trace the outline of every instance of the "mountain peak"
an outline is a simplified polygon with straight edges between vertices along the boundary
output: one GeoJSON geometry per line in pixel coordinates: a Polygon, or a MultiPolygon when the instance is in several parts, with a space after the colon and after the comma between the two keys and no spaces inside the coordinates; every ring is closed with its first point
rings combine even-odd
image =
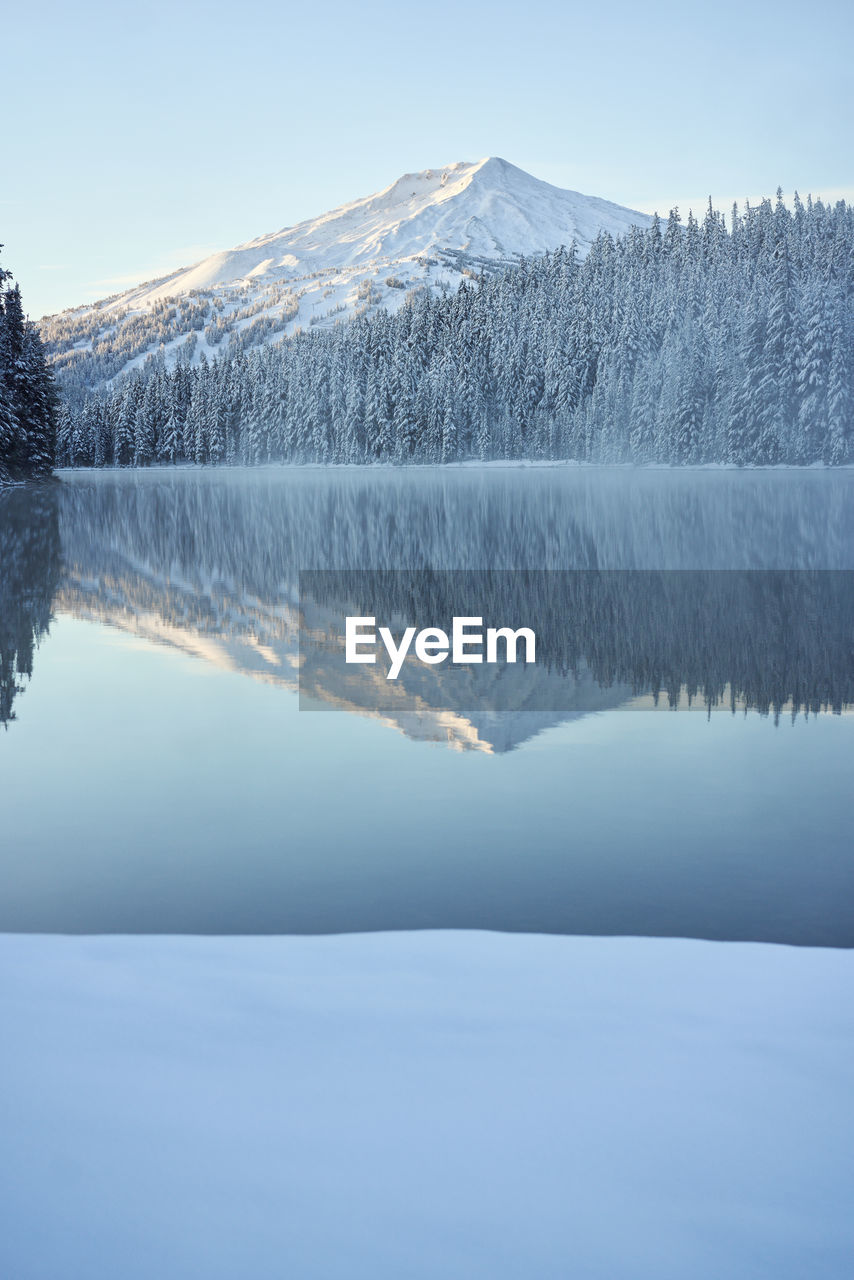
{"type": "Polygon", "coordinates": [[[489,156],[481,159],[471,167],[475,170],[486,175],[502,175],[509,172],[528,178],[532,177],[500,156],[489,156]]]}
{"type": "Polygon", "coordinates": [[[402,175],[386,188],[315,217],[216,254],[187,269],[124,294],[120,303],[144,307],[164,298],[253,279],[282,280],[305,278],[309,272],[408,262],[442,251],[504,261],[547,251],[575,240],[583,254],[602,228],[618,235],[634,224],[647,224],[647,216],[597,198],[552,186],[496,155],[471,162],[461,161],[402,175]]]}
{"type": "Polygon", "coordinates": [[[542,181],[497,155],[404,174],[384,189],[297,224],[244,243],[101,303],[43,323],[44,338],[67,351],[78,346],[69,363],[85,362],[98,342],[134,352],[124,367],[129,369],[163,344],[167,359],[176,358],[178,346],[199,330],[198,315],[209,316],[194,344],[194,359],[216,357],[222,336],[255,327],[249,343],[275,341],[303,326],[333,324],[346,315],[379,307],[395,311],[410,290],[456,288],[463,273],[475,274],[575,242],[583,255],[603,228],[615,236],[649,221],[647,215],[542,181]],[[192,303],[172,321],[146,324],[145,316],[160,311],[165,300],[192,303]],[[93,335],[92,310],[103,314],[103,330],[93,335]],[[150,346],[142,347],[146,327],[153,329],[150,346]],[[132,342],[120,332],[126,323],[134,330],[132,342]],[[116,312],[130,312],[126,320],[116,318],[116,312]]]}

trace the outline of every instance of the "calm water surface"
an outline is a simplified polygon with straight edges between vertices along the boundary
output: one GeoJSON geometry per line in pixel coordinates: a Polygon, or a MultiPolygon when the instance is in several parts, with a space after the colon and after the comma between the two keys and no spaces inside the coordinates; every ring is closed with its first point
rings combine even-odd
{"type": "Polygon", "coordinates": [[[0,497],[0,804],[0,930],[258,933],[462,927],[592,934],[672,935],[854,946],[854,861],[850,811],[854,746],[852,629],[854,549],[854,472],[666,472],[579,468],[471,470],[305,470],[66,474],[59,485],[0,497]],[[688,607],[662,639],[661,610],[640,575],[606,594],[573,636],[573,662],[537,674],[537,688],[483,669],[467,701],[438,667],[384,703],[300,647],[299,571],[364,569],[585,570],[601,585],[613,570],[724,571],[699,592],[711,613],[688,607]],[[749,598],[731,584],[762,582],[749,598]]]}

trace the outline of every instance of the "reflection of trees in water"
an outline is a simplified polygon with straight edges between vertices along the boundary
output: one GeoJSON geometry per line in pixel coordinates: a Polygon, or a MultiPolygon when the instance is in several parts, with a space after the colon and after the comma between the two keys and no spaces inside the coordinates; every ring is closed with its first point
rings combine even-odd
{"type": "Polygon", "coordinates": [[[22,691],[22,678],[32,676],[34,647],[49,627],[52,602],[59,583],[60,551],[57,493],[54,484],[0,491],[0,723],[6,724],[15,717],[13,705],[16,694],[22,691]]]}
{"type": "MultiPolygon", "coordinates": [[[[640,570],[400,572],[347,570],[302,574],[303,605],[311,599],[337,612],[342,635],[345,614],[369,614],[401,631],[404,625],[439,626],[450,634],[453,616],[479,616],[485,626],[532,627],[537,635],[537,666],[567,677],[588,670],[600,687],[629,686],[635,694],[664,695],[673,707],[684,693],[711,708],[726,701],[778,716],[788,703],[794,712],[840,711],[854,703],[854,570],[640,570]]],[[[479,700],[488,710],[490,693],[480,685],[479,700]]],[[[560,698],[560,685],[551,684],[552,697],[560,698]]],[[[453,678],[450,668],[445,678],[450,695],[453,678]]]]}
{"type": "MultiPolygon", "coordinates": [[[[582,664],[604,688],[619,684],[676,701],[681,690],[712,705],[728,697],[773,714],[790,701],[802,709],[839,708],[853,701],[851,677],[852,594],[847,580],[829,573],[610,573],[612,569],[836,570],[854,566],[854,484],[849,474],[767,472],[667,473],[624,470],[557,469],[533,471],[288,471],[257,474],[194,472],[73,478],[61,491],[62,554],[74,581],[93,584],[112,608],[147,610],[174,624],[226,635],[254,626],[256,612],[275,622],[277,605],[294,598],[299,569],[420,569],[372,584],[367,612],[404,612],[420,625],[437,625],[454,614],[483,615],[485,625],[533,625],[538,634],[538,662],[557,672],[576,673],[582,664]],[[423,576],[425,569],[525,569],[525,575],[474,576],[448,600],[448,578],[423,576]],[[594,571],[550,579],[543,569],[594,571]],[[414,586],[424,595],[413,614],[414,586]]],[[[345,577],[328,600],[338,604],[357,588],[345,577]]]]}
{"type": "Polygon", "coordinates": [[[356,471],[295,470],[256,474],[199,471],[80,476],[62,486],[63,548],[67,561],[96,569],[112,551],[153,573],[178,575],[198,585],[218,581],[269,599],[306,568],[653,568],[854,567],[854,483],[848,473],[727,472],[669,473],[613,469],[556,468],[550,470],[356,471]]]}

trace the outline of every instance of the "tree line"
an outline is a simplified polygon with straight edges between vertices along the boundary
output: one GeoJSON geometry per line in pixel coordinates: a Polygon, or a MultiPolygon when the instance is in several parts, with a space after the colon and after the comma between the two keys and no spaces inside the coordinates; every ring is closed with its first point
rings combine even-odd
{"type": "Polygon", "coordinates": [[[636,463],[841,464],[854,459],[851,418],[854,368],[854,209],[795,197],[791,210],[778,198],[733,211],[729,222],[710,204],[704,218],[681,221],[677,212],[616,239],[603,231],[582,261],[573,244],[442,296],[421,292],[394,314],[380,312],[268,346],[170,366],[162,352],[139,369],[59,414],[58,457],[63,466],[146,466],[153,463],[256,464],[270,462],[432,462],[523,458],[636,463]]]}

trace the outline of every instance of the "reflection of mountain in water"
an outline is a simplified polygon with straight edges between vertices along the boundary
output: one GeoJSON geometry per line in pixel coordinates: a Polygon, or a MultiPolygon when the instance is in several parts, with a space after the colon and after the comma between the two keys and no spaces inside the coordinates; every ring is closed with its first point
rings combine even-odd
{"type": "Polygon", "coordinates": [[[13,706],[16,695],[23,691],[22,678],[32,676],[34,647],[49,628],[53,598],[59,582],[59,536],[57,495],[53,484],[14,489],[0,489],[0,725],[16,718],[13,706]]]}
{"type": "MultiPolygon", "coordinates": [[[[295,692],[299,686],[319,705],[379,719],[413,739],[444,743],[456,750],[507,751],[549,727],[583,715],[617,706],[633,696],[630,686],[601,687],[588,672],[568,675],[539,671],[533,698],[530,679],[520,669],[505,671],[500,690],[486,686],[477,699],[465,698],[465,710],[454,706],[454,695],[434,668],[427,672],[427,683],[415,694],[406,679],[387,687],[382,701],[375,696],[379,687],[367,685],[336,662],[313,667],[300,669],[300,624],[303,615],[297,605],[286,602],[266,606],[256,598],[242,600],[231,596],[222,583],[212,584],[199,596],[185,584],[158,580],[112,556],[109,570],[84,579],[68,572],[58,598],[59,608],[77,617],[101,622],[158,644],[164,644],[225,670],[235,670],[295,692]]],[[[332,625],[334,614],[326,610],[325,625],[332,625]]]]}
{"type": "MultiPolygon", "coordinates": [[[[293,689],[298,667],[298,573],[300,569],[671,569],[854,568],[854,477],[850,473],[670,472],[557,468],[548,469],[217,472],[76,475],[62,487],[61,524],[66,573],[60,606],[79,616],[96,618],[293,689]]],[[[447,740],[460,747],[505,750],[551,724],[661,688],[678,700],[681,684],[770,710],[793,700],[813,709],[849,701],[848,684],[829,688],[810,617],[827,619],[826,600],[811,596],[806,614],[790,591],[794,612],[786,616],[786,599],[765,590],[777,643],[786,635],[789,617],[797,623],[786,670],[779,669],[780,650],[756,644],[739,658],[720,644],[726,609],[721,603],[709,615],[717,628],[717,666],[698,664],[698,627],[654,629],[658,648],[642,653],[643,619],[655,623],[641,579],[628,574],[636,586],[612,590],[605,610],[579,598],[551,604],[551,616],[576,621],[562,630],[554,661],[537,671],[536,691],[520,670],[488,691],[493,669],[481,674],[481,689],[460,699],[447,672],[432,667],[429,681],[402,687],[380,705],[327,661],[313,667],[309,692],[325,703],[383,717],[411,736],[447,740]]],[[[609,575],[580,575],[579,582],[603,582],[609,575]]],[[[322,605],[334,615],[335,599],[322,605]]]]}

